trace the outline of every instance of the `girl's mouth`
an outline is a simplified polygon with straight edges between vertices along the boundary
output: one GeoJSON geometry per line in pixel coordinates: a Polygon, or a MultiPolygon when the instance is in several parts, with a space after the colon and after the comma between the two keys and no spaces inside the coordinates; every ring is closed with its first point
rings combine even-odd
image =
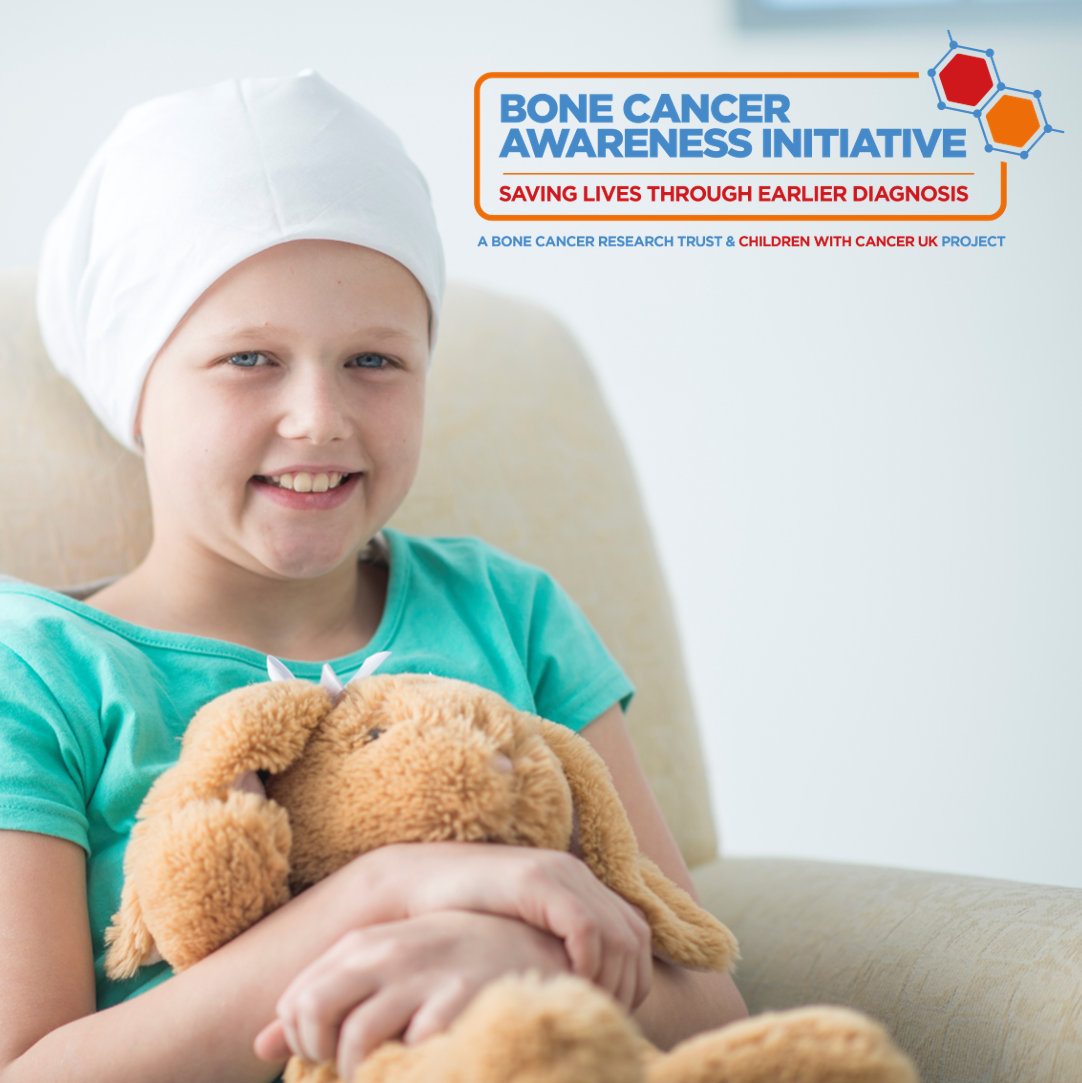
{"type": "Polygon", "coordinates": [[[256,490],[283,507],[306,510],[324,510],[336,507],[347,500],[363,476],[363,472],[341,473],[317,473],[299,472],[272,476],[254,476],[250,481],[256,490]]]}
{"type": "Polygon", "coordinates": [[[287,473],[272,477],[256,476],[256,480],[271,484],[283,489],[304,493],[321,493],[334,489],[355,475],[336,473],[317,473],[299,472],[295,474],[287,473]]]}

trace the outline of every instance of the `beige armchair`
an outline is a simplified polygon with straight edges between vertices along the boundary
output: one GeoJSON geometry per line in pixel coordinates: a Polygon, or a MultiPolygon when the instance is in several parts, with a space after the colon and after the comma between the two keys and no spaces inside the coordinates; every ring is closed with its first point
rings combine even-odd
{"type": "MultiPolygon", "coordinates": [[[[884,1021],[918,1064],[925,1082],[1082,1081],[1082,891],[895,870],[776,859],[719,859],[695,723],[664,581],[625,453],[581,351],[557,321],[532,306],[465,287],[450,288],[431,377],[430,410],[421,473],[394,525],[421,534],[476,534],[553,572],[584,609],[639,689],[628,719],[653,787],[694,874],[703,902],[734,929],[743,947],[738,982],[752,1012],[815,1002],[851,1003],[884,1021]]],[[[61,588],[120,573],[138,561],[150,539],[149,507],[139,462],[108,438],[72,389],[52,371],[41,347],[34,316],[32,272],[0,272],[0,572],[61,588]]]]}

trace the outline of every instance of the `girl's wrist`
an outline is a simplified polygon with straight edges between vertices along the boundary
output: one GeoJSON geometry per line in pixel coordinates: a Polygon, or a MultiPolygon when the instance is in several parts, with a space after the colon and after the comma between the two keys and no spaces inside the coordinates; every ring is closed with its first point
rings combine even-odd
{"type": "Polygon", "coordinates": [[[398,846],[384,846],[360,855],[351,861],[334,875],[343,877],[346,882],[342,898],[348,924],[353,928],[402,920],[411,916],[409,893],[409,875],[403,875],[402,862],[396,852],[398,846]]]}

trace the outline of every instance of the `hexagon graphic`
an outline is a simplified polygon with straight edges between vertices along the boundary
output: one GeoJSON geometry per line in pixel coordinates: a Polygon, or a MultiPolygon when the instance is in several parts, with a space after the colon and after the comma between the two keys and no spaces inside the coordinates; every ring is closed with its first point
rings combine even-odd
{"type": "Polygon", "coordinates": [[[985,113],[985,119],[990,135],[990,142],[1022,150],[1043,127],[1033,99],[1012,93],[1002,93],[985,113]]]}
{"type": "Polygon", "coordinates": [[[1049,124],[1039,90],[1029,91],[1006,85],[1000,76],[992,49],[981,49],[960,45],[948,31],[949,49],[928,72],[936,92],[938,109],[967,113],[978,120],[985,143],[984,150],[1016,155],[1025,160],[1037,143],[1047,134],[1063,132],[1049,124]]]}
{"type": "Polygon", "coordinates": [[[950,37],[948,51],[928,72],[936,91],[939,109],[946,109],[980,116],[980,107],[998,90],[1002,90],[1004,86],[997,71],[993,49],[980,50],[961,45],[950,37]]]}
{"type": "Polygon", "coordinates": [[[977,106],[993,88],[994,84],[992,72],[987,59],[969,54],[957,54],[938,72],[945,100],[951,104],[972,107],[977,106]]]}

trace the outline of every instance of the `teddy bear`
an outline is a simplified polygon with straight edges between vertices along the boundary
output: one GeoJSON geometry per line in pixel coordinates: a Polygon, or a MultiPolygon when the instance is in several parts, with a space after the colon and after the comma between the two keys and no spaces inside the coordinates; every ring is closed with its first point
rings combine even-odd
{"type": "MultiPolygon", "coordinates": [[[[731,971],[739,955],[733,934],[642,855],[604,763],[587,741],[567,728],[515,708],[500,695],[467,682],[423,674],[373,675],[386,653],[373,656],[345,687],[327,665],[320,683],[295,679],[277,659],[267,659],[272,681],[233,690],[204,705],[187,728],[178,761],[156,780],[140,808],[125,856],[121,904],[107,932],[106,973],[120,979],[163,957],[176,971],[191,966],[293,896],[366,851],[392,843],[458,840],[573,850],[605,884],[645,913],[656,956],[687,967],[731,971]]],[[[652,1047],[614,1000],[588,982],[570,975],[546,982],[525,974],[502,979],[483,989],[448,1031],[413,1046],[389,1041],[357,1067],[352,1083],[638,1083],[917,1083],[916,1071],[878,1023],[848,1009],[824,1007],[761,1015],[685,1041],[667,1054],[652,1047]]],[[[314,1066],[294,1056],[286,1068],[285,1083],[333,1083],[339,1079],[332,1062],[314,1066]]]]}

